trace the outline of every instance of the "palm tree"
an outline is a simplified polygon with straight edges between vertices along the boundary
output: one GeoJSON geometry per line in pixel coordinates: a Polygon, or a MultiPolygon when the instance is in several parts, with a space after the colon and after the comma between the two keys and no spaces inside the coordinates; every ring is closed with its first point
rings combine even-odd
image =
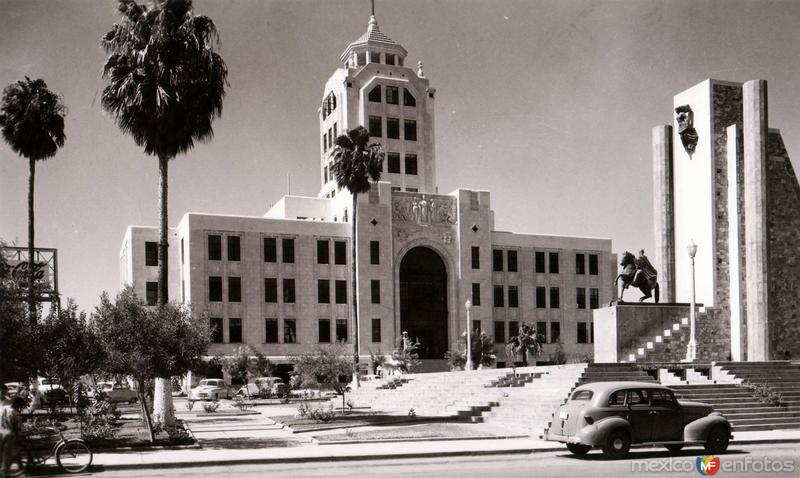
{"type": "Polygon", "coordinates": [[[352,194],[352,214],[351,218],[352,228],[351,250],[352,288],[353,292],[352,309],[355,323],[354,344],[354,361],[357,365],[359,358],[359,335],[360,327],[357,302],[358,294],[356,279],[357,271],[356,261],[357,253],[357,198],[359,194],[369,192],[372,183],[380,180],[384,158],[384,152],[380,143],[369,143],[370,135],[364,126],[359,126],[336,138],[332,164],[330,170],[339,188],[345,188],[352,194]]]}
{"type": "Polygon", "coordinates": [[[27,266],[28,304],[29,319],[32,324],[36,322],[35,277],[34,256],[34,185],[36,161],[45,160],[55,155],[58,149],[64,145],[66,137],[64,131],[66,108],[63,103],[61,96],[49,90],[44,80],[26,78],[5,87],[0,105],[0,126],[3,138],[11,147],[13,151],[29,160],[28,196],[28,262],[27,266]]]}
{"type": "MultiPolygon", "coordinates": [[[[151,6],[139,5],[133,0],[118,0],[118,10],[122,17],[102,39],[101,44],[109,55],[104,66],[103,75],[109,82],[102,92],[102,106],[110,114],[123,132],[132,136],[136,144],[144,148],[145,153],[158,157],[159,180],[158,305],[162,306],[168,303],[168,165],[170,160],[192,148],[196,141],[208,141],[213,137],[212,121],[221,114],[227,79],[227,68],[220,55],[214,51],[219,41],[217,30],[211,18],[193,15],[191,0],[155,0],[151,6]]],[[[166,404],[162,415],[167,425],[172,419],[168,381],[160,377],[156,380],[157,396],[163,397],[166,404]]]]}
{"type": "Polygon", "coordinates": [[[527,359],[528,355],[537,356],[541,353],[541,345],[544,338],[537,331],[535,327],[531,324],[525,323],[520,323],[517,335],[510,337],[506,347],[508,356],[512,363],[519,352],[521,352],[523,365],[528,366],[527,359]]]}

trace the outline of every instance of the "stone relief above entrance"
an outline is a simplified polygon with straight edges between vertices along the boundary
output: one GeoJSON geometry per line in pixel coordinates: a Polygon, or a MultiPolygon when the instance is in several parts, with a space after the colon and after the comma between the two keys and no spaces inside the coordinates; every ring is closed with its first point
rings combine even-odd
{"type": "Polygon", "coordinates": [[[415,223],[423,226],[433,224],[456,224],[456,206],[454,197],[438,195],[422,194],[424,195],[395,193],[392,199],[393,220],[398,221],[415,223]]]}

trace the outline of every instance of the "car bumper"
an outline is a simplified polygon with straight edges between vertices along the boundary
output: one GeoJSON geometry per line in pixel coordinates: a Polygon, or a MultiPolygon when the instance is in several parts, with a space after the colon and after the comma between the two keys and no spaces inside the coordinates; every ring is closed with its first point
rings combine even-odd
{"type": "Polygon", "coordinates": [[[546,432],[543,437],[545,441],[553,441],[565,443],[581,443],[580,439],[575,436],[569,436],[556,434],[554,433],[546,432]]]}

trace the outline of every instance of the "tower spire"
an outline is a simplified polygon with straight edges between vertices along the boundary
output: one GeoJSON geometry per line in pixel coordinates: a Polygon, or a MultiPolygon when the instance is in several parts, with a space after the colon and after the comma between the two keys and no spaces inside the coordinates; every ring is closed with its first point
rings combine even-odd
{"type": "Polygon", "coordinates": [[[371,0],[371,16],[373,16],[374,18],[375,12],[375,0],[371,0]]]}

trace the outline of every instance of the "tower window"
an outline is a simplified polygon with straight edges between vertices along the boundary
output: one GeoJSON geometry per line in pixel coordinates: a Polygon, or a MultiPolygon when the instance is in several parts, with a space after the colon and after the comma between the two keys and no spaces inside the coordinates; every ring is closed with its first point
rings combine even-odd
{"type": "Polygon", "coordinates": [[[394,139],[399,139],[399,119],[395,118],[387,118],[387,138],[394,139]]]}
{"type": "Polygon", "coordinates": [[[382,122],[380,116],[375,116],[369,115],[369,133],[371,137],[377,138],[382,137],[382,122]]]}
{"type": "Polygon", "coordinates": [[[145,266],[158,266],[158,246],[157,242],[145,241],[145,266]]]}
{"type": "Polygon", "coordinates": [[[416,101],[414,96],[410,93],[408,89],[404,88],[404,106],[415,107],[416,105],[416,101]]]}
{"type": "Polygon", "coordinates": [[[598,255],[596,254],[590,254],[589,257],[589,274],[592,275],[598,275],[598,255]]]}
{"type": "Polygon", "coordinates": [[[381,85],[376,85],[368,94],[368,100],[371,102],[376,102],[380,103],[381,101],[381,85]]]}
{"type": "Polygon", "coordinates": [[[406,174],[413,175],[418,175],[417,162],[417,154],[405,154],[405,170],[406,174]]]}
{"type": "Polygon", "coordinates": [[[386,86],[386,104],[398,104],[399,100],[399,92],[398,87],[392,86],[386,86]]]}
{"type": "Polygon", "coordinates": [[[393,54],[385,54],[385,63],[388,65],[395,65],[395,55],[393,54]]]}
{"type": "Polygon", "coordinates": [[[375,51],[371,52],[370,53],[370,63],[380,63],[380,53],[378,52],[373,52],[375,51]]]}
{"type": "Polygon", "coordinates": [[[400,157],[399,153],[389,152],[388,154],[387,152],[388,170],[389,173],[400,173],[400,157]]]}
{"type": "Polygon", "coordinates": [[[360,52],[362,53],[357,53],[356,58],[356,65],[358,66],[362,66],[366,64],[366,53],[364,52],[360,52]]]}
{"type": "Polygon", "coordinates": [[[404,139],[408,141],[417,141],[417,125],[415,120],[404,120],[404,139]]]}

